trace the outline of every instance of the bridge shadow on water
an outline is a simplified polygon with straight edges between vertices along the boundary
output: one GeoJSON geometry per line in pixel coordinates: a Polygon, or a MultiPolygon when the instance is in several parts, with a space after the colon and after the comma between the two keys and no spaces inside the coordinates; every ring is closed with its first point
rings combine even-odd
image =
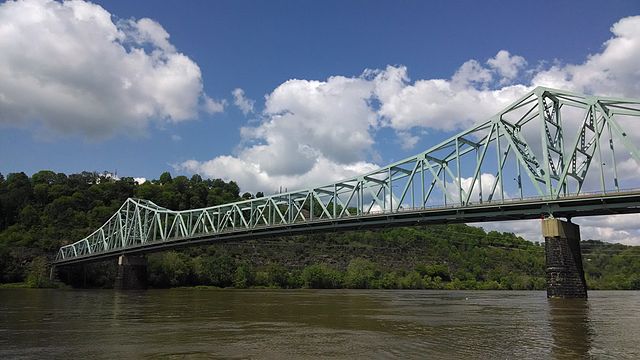
{"type": "Polygon", "coordinates": [[[549,324],[553,342],[551,354],[554,359],[581,359],[590,358],[591,347],[594,335],[594,331],[590,322],[590,309],[588,300],[584,299],[548,299],[549,309],[549,324]]]}

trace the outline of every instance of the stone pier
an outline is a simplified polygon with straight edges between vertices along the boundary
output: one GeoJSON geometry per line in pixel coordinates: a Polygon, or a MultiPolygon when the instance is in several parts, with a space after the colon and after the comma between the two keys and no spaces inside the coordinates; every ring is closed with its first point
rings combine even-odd
{"type": "Polygon", "coordinates": [[[147,260],[145,256],[139,256],[121,255],[118,259],[118,269],[116,278],[114,288],[120,290],[138,290],[147,288],[147,260]]]}
{"type": "Polygon", "coordinates": [[[580,243],[580,231],[578,225],[568,222],[551,218],[542,220],[542,232],[545,239],[545,248],[547,295],[548,298],[587,298],[587,290],[582,261],[580,243]]]}

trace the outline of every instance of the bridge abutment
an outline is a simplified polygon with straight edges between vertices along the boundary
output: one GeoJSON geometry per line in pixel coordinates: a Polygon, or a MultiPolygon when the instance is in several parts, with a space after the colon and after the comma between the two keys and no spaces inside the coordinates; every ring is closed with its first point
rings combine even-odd
{"type": "Polygon", "coordinates": [[[120,255],[118,259],[118,268],[114,288],[120,290],[138,290],[147,288],[147,260],[145,256],[120,255]]]}
{"type": "Polygon", "coordinates": [[[547,298],[587,298],[587,290],[582,261],[580,243],[580,230],[578,225],[557,219],[550,218],[542,220],[542,232],[545,239],[545,250],[547,293],[547,298]]]}

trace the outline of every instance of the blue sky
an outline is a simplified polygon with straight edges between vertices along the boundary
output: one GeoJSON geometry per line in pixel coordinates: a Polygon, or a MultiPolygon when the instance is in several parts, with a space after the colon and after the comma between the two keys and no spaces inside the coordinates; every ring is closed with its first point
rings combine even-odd
{"type": "MultiPolygon", "coordinates": [[[[313,1],[97,1],[116,18],[151,18],[160,23],[170,35],[170,42],[200,66],[205,92],[216,99],[231,98],[230,92],[237,87],[244,89],[248,97],[257,100],[256,108],[261,109],[263,96],[290,78],[323,80],[332,75],[357,76],[366,68],[379,69],[389,65],[406,65],[411,79],[449,78],[461,64],[470,59],[486,60],[502,49],[524,57],[530,64],[557,59],[566,62],[581,62],[589,54],[600,50],[604,41],[611,37],[609,29],[617,19],[639,12],[640,4],[635,1],[613,1],[604,6],[599,2],[581,2],[580,7],[571,2],[494,2],[344,1],[317,2],[313,1]],[[554,9],[546,14],[539,13],[544,8],[554,9]]],[[[191,158],[204,159],[232,152],[240,140],[238,128],[247,121],[238,109],[229,106],[223,114],[201,114],[197,120],[163,127],[151,126],[145,136],[118,135],[106,140],[87,139],[80,135],[49,138],[36,137],[31,128],[4,127],[0,133],[1,173],[24,171],[30,174],[43,168],[66,172],[116,170],[122,175],[155,178],[164,171],[176,172],[171,165],[191,158]],[[183,141],[172,141],[171,135],[179,135],[183,141]]],[[[402,150],[382,132],[376,140],[383,163],[416,152],[402,150]]],[[[426,137],[419,144],[429,145],[430,141],[426,137]]]]}
{"type": "MultiPolygon", "coordinates": [[[[525,2],[481,1],[101,1],[73,5],[39,0],[0,3],[0,173],[23,171],[30,174],[42,169],[66,172],[117,170],[120,176],[156,178],[164,171],[185,175],[198,174],[236,180],[243,189],[271,191],[279,186],[299,187],[347,176],[408,156],[488,116],[535,85],[563,86],[579,91],[640,98],[640,66],[636,64],[640,47],[639,1],[547,1],[525,2]],[[241,88],[245,96],[236,99],[231,92],[241,88]],[[612,74],[601,82],[593,74],[612,74]],[[239,100],[254,105],[242,111],[239,100]]],[[[614,231],[629,231],[622,226],[608,224],[614,231]]]]}

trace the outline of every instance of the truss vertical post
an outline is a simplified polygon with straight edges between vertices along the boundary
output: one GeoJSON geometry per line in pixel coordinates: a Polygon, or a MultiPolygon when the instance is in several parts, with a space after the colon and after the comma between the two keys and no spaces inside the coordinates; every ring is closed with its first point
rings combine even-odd
{"type": "Polygon", "coordinates": [[[315,190],[312,189],[308,190],[309,198],[310,216],[310,221],[313,221],[314,219],[314,197],[314,191],[315,190]]]}
{"type": "MultiPolygon", "coordinates": [[[[504,185],[502,169],[502,151],[500,139],[500,126],[496,126],[496,148],[498,164],[498,179],[495,180],[500,182],[501,202],[504,202],[504,185]]],[[[508,154],[503,155],[506,157],[508,154]]],[[[493,192],[492,194],[489,196],[493,196],[493,192]]]]}
{"type": "MultiPolygon", "coordinates": [[[[457,171],[457,180],[458,190],[459,202],[461,206],[464,204],[462,193],[461,170],[460,167],[460,158],[459,137],[456,137],[455,140],[456,163],[457,171]]],[[[473,190],[471,189],[468,191],[470,192],[473,190]]]]}
{"type": "MultiPolygon", "coordinates": [[[[558,143],[556,147],[560,152],[559,165],[559,169],[561,169],[561,174],[565,167],[565,160],[566,152],[564,146],[564,130],[562,124],[561,107],[558,99],[553,99],[554,107],[554,112],[556,117],[557,129],[557,141],[558,143]]],[[[558,183],[559,189],[557,193],[559,194],[561,189],[564,196],[568,195],[567,194],[567,181],[566,177],[560,180],[562,183],[558,183]]]]}
{"type": "Polygon", "coordinates": [[[423,154],[418,159],[419,162],[420,160],[421,176],[421,208],[425,208],[427,200],[426,198],[425,191],[425,184],[424,167],[424,163],[426,160],[423,154]]]}
{"type": "MultiPolygon", "coordinates": [[[[476,147],[476,158],[477,166],[479,170],[478,176],[479,198],[479,203],[482,204],[483,202],[482,179],[482,171],[481,167],[482,161],[479,149],[480,148],[476,147]]],[[[488,148],[491,135],[490,133],[489,138],[489,139],[486,144],[483,152],[483,156],[484,156],[484,152],[488,148]]],[[[473,189],[469,189],[471,194],[473,189]]],[[[493,131],[493,126],[492,129],[493,131]]]]}
{"type": "Polygon", "coordinates": [[[519,192],[520,199],[522,199],[524,198],[523,194],[522,181],[521,173],[520,164],[517,160],[516,162],[517,170],[517,179],[516,179],[519,192]]]}
{"type": "Polygon", "coordinates": [[[542,157],[543,161],[544,174],[543,174],[546,187],[546,195],[550,197],[553,193],[552,189],[551,176],[551,169],[550,162],[552,160],[548,153],[549,141],[547,134],[548,129],[547,120],[545,114],[545,108],[546,106],[545,101],[544,92],[540,92],[537,94],[538,100],[538,108],[539,116],[541,121],[540,132],[541,140],[541,144],[543,155],[542,157]]]}
{"type": "MultiPolygon", "coordinates": [[[[414,191],[415,185],[415,168],[414,171],[411,176],[411,177],[408,181],[412,182],[411,183],[411,195],[412,201],[411,199],[412,206],[411,204],[412,209],[415,209],[415,189],[414,191]]],[[[416,165],[417,167],[417,164],[416,165]]]]}
{"type": "Polygon", "coordinates": [[[332,212],[333,216],[333,220],[337,218],[337,197],[338,195],[337,186],[334,182],[333,187],[333,202],[332,206],[333,206],[332,212]]]}
{"type": "MultiPolygon", "coordinates": [[[[443,192],[444,202],[445,208],[447,205],[447,188],[446,175],[446,171],[443,171],[443,187],[444,191],[443,192]]],[[[448,164],[444,163],[440,165],[443,167],[446,167],[447,165],[448,164]]]]}
{"type": "MultiPolygon", "coordinates": [[[[596,110],[596,107],[592,104],[591,109],[594,119],[595,144],[595,145],[598,156],[598,162],[600,171],[600,175],[601,189],[603,194],[606,193],[605,177],[604,172],[604,166],[602,154],[600,140],[601,142],[601,133],[600,126],[596,110]]],[[[605,122],[604,117],[600,120],[605,122]]]]}
{"type": "Polygon", "coordinates": [[[359,205],[360,215],[364,215],[364,187],[363,180],[360,178],[358,178],[358,201],[360,201],[360,207],[359,205]]]}
{"type": "Polygon", "coordinates": [[[620,190],[619,187],[618,176],[616,159],[614,145],[613,140],[610,123],[607,120],[607,126],[609,138],[609,145],[611,152],[611,160],[613,165],[614,173],[614,185],[617,192],[621,191],[620,190]]]}
{"type": "MultiPolygon", "coordinates": [[[[393,211],[393,190],[392,177],[392,173],[391,171],[392,167],[389,167],[388,170],[388,177],[389,197],[389,211],[393,211]]],[[[386,200],[385,198],[385,202],[386,204],[386,200]]]]}

